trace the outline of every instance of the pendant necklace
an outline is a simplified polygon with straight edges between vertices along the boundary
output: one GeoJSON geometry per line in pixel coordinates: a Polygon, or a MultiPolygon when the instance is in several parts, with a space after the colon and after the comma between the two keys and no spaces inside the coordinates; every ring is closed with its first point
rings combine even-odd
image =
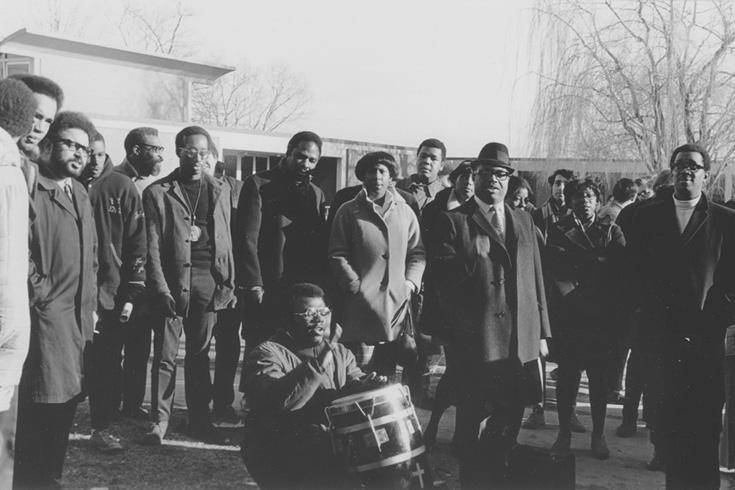
{"type": "Polygon", "coordinates": [[[191,223],[189,239],[193,242],[197,242],[200,238],[202,234],[202,230],[195,224],[196,214],[197,209],[201,194],[202,186],[202,182],[199,178],[199,187],[197,197],[194,205],[192,208],[191,202],[188,195],[188,192],[185,188],[183,194],[185,198],[190,211],[191,217],[191,223]]]}

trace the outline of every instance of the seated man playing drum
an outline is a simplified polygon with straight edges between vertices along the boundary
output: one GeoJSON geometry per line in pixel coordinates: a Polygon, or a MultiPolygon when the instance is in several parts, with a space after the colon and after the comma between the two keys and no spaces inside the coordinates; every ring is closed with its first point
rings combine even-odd
{"type": "Polygon", "coordinates": [[[245,419],[245,434],[240,453],[250,474],[262,489],[348,488],[355,485],[333,454],[325,411],[332,401],[348,394],[374,388],[387,383],[387,378],[372,373],[366,376],[357,366],[353,353],[337,342],[342,330],[338,325],[334,336],[330,337],[331,310],[326,306],[324,291],[316,285],[304,283],[292,286],[285,292],[282,310],[287,315],[286,326],[267,341],[254,348],[247,358],[242,370],[241,388],[251,409],[245,419]]]}

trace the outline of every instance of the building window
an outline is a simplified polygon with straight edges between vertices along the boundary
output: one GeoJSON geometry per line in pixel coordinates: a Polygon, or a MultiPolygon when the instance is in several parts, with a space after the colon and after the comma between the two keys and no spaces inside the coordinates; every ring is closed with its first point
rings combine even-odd
{"type": "Polygon", "coordinates": [[[34,59],[29,57],[19,56],[10,54],[0,53],[0,78],[6,78],[12,75],[21,74],[33,74],[33,69],[34,59]]]}

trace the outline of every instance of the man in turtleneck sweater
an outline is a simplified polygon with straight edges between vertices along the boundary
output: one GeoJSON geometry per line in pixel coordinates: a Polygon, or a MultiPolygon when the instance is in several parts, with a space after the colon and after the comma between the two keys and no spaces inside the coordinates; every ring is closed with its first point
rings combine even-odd
{"type": "Polygon", "coordinates": [[[641,331],[641,347],[650,368],[649,379],[651,428],[660,434],[665,447],[666,489],[716,489],[720,486],[718,451],[724,396],[724,330],[735,321],[735,212],[707,200],[702,190],[710,174],[710,158],[704,147],[687,143],[674,151],[669,163],[674,175],[674,192],[672,197],[641,206],[634,217],[627,236],[632,270],[637,274],[631,282],[645,329],[641,331]]]}
{"type": "Polygon", "coordinates": [[[152,383],[151,429],[144,440],[150,444],[159,445],[166,432],[171,414],[175,381],[175,362],[182,330],[186,335],[185,390],[189,419],[186,434],[202,441],[218,444],[227,443],[226,439],[218,434],[212,424],[209,406],[212,392],[208,353],[217,311],[234,306],[234,263],[231,244],[229,188],[203,171],[213,143],[207,131],[197,126],[189,126],[176,135],[176,153],[179,158],[179,168],[145,189],[143,199],[147,225],[148,249],[148,267],[147,286],[160,318],[154,326],[154,352],[152,383]]]}

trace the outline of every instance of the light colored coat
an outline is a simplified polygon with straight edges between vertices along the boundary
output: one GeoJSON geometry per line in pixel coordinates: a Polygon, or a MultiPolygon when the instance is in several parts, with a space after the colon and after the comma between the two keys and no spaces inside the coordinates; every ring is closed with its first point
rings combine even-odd
{"type": "Polygon", "coordinates": [[[391,329],[391,322],[394,316],[407,297],[406,279],[420,287],[426,261],[424,246],[421,239],[419,222],[414,212],[398,194],[386,193],[389,205],[382,218],[367,197],[363,188],[356,198],[346,203],[338,210],[331,232],[329,250],[330,265],[340,288],[345,291],[342,342],[363,342],[369,344],[395,340],[399,329],[391,329]]]}
{"type": "Polygon", "coordinates": [[[30,331],[30,317],[27,284],[28,266],[28,211],[29,199],[25,181],[20,166],[20,156],[16,145],[8,133],[0,128],[0,211],[0,270],[0,387],[17,385],[20,381],[22,369],[28,350],[30,331]]]}

